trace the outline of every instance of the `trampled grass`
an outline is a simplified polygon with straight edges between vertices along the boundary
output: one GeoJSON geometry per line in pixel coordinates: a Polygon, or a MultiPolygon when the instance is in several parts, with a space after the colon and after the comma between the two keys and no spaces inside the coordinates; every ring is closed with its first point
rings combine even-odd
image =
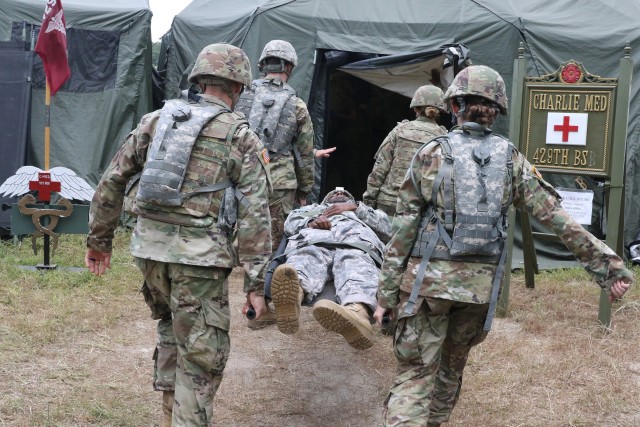
{"type": "MultiPolygon", "coordinates": [[[[83,236],[61,236],[58,249],[52,260],[60,266],[56,271],[33,271],[21,267],[42,263],[42,253],[33,255],[30,238],[15,246],[11,240],[0,245],[0,426],[157,426],[161,419],[161,396],[151,388],[155,326],[139,291],[142,277],[129,256],[127,232],[118,231],[111,269],[101,279],[70,267],[83,267],[84,249],[83,236]]],[[[537,274],[535,289],[525,289],[522,274],[512,276],[510,304],[506,317],[497,319],[487,340],[472,351],[465,374],[461,398],[449,426],[640,426],[640,293],[634,287],[623,300],[613,305],[613,328],[607,332],[597,322],[599,290],[587,274],[577,268],[537,274]]],[[[257,331],[248,330],[240,312],[243,301],[241,271],[236,269],[230,278],[232,317],[232,354],[215,403],[215,426],[369,426],[381,424],[381,406],[396,369],[390,337],[377,334],[372,350],[354,351],[339,336],[325,332],[313,319],[308,308],[303,308],[300,333],[292,336],[281,335],[274,326],[257,331]]]]}

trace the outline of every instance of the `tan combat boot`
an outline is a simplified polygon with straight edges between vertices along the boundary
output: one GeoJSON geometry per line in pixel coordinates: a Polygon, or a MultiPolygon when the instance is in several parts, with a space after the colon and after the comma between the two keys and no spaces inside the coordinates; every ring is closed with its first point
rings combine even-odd
{"type": "Polygon", "coordinates": [[[174,402],[174,391],[163,391],[163,411],[164,415],[163,420],[160,427],[171,427],[172,423],[172,413],[174,402]]]}
{"type": "Polygon", "coordinates": [[[297,332],[299,328],[299,319],[301,303],[304,297],[304,292],[300,286],[297,271],[291,265],[283,264],[276,268],[272,277],[271,290],[271,297],[274,305],[276,322],[278,328],[281,333],[288,334],[293,334],[297,332]]]}
{"type": "Polygon", "coordinates": [[[373,343],[373,329],[369,319],[369,314],[365,305],[361,304],[349,304],[342,306],[330,300],[320,300],[313,306],[313,316],[324,328],[342,335],[351,347],[362,350],[372,347],[373,343]]]}

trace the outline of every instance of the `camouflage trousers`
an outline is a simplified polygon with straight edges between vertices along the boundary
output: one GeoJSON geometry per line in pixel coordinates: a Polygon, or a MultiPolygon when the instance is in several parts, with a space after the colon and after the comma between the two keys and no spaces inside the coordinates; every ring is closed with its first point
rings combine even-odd
{"type": "Polygon", "coordinates": [[[220,384],[230,349],[229,331],[230,319],[227,278],[230,269],[173,264],[135,258],[136,263],[143,273],[145,282],[141,290],[152,312],[152,318],[158,319],[158,340],[155,352],[154,385],[155,390],[176,390],[172,424],[178,426],[205,427],[211,425],[214,396],[220,384]]]}
{"type": "Polygon", "coordinates": [[[269,194],[269,207],[271,218],[271,229],[272,245],[274,252],[276,251],[284,234],[284,224],[287,217],[293,208],[296,201],[296,190],[275,190],[269,194]]]}
{"type": "Polygon", "coordinates": [[[379,270],[372,258],[364,252],[358,249],[344,248],[330,248],[311,245],[301,248],[288,255],[286,263],[292,265],[298,273],[301,286],[305,292],[305,297],[308,302],[321,293],[327,282],[333,280],[336,291],[336,301],[342,305],[353,303],[362,303],[367,305],[374,311],[377,305],[376,297],[377,283],[379,270]]]}
{"type": "MultiPolygon", "coordinates": [[[[472,304],[440,299],[421,298],[419,310],[414,316],[402,317],[403,303],[399,307],[399,318],[395,333],[394,350],[397,360],[396,377],[384,404],[384,425],[391,427],[424,426],[428,423],[439,424],[448,421],[459,396],[462,383],[462,376],[471,348],[483,341],[486,336],[483,327],[489,304],[472,304]]],[[[403,295],[405,301],[409,296],[403,295]]]]}

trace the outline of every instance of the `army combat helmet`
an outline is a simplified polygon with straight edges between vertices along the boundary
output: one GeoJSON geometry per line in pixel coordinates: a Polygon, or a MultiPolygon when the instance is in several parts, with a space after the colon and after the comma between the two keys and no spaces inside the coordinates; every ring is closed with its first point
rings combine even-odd
{"type": "Polygon", "coordinates": [[[200,83],[210,84],[223,83],[221,79],[225,79],[237,82],[250,87],[252,79],[249,59],[243,50],[232,45],[220,43],[208,45],[201,51],[196,60],[193,68],[188,78],[188,82],[196,84],[200,83]]]}
{"type": "Polygon", "coordinates": [[[508,109],[508,102],[504,80],[496,71],[489,67],[481,65],[472,65],[460,71],[456,76],[444,95],[445,99],[450,101],[453,98],[461,98],[465,96],[478,96],[486,99],[496,104],[502,115],[507,115],[508,109]]]}
{"type": "Polygon", "coordinates": [[[446,108],[444,102],[444,95],[441,89],[436,86],[432,85],[425,85],[418,88],[414,94],[409,107],[431,106],[443,111],[446,112],[446,108]]]}
{"type": "Polygon", "coordinates": [[[262,53],[258,62],[258,66],[261,72],[268,73],[272,73],[285,72],[285,66],[287,62],[291,64],[295,67],[298,60],[296,52],[292,45],[288,42],[283,40],[270,40],[264,47],[262,53]],[[278,64],[266,64],[265,61],[268,58],[276,58],[280,60],[278,64]]]}
{"type": "Polygon", "coordinates": [[[329,203],[328,200],[337,193],[342,193],[352,201],[355,202],[355,199],[352,194],[345,190],[344,187],[336,187],[336,188],[328,193],[325,197],[322,202],[323,204],[328,203],[329,203]]]}

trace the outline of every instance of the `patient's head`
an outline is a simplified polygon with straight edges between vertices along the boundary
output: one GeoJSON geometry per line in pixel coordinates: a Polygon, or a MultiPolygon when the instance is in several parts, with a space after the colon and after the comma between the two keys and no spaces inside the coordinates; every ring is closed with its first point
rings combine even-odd
{"type": "Polygon", "coordinates": [[[323,203],[334,203],[355,202],[355,198],[347,191],[342,187],[338,187],[327,194],[323,200],[323,203]]]}

